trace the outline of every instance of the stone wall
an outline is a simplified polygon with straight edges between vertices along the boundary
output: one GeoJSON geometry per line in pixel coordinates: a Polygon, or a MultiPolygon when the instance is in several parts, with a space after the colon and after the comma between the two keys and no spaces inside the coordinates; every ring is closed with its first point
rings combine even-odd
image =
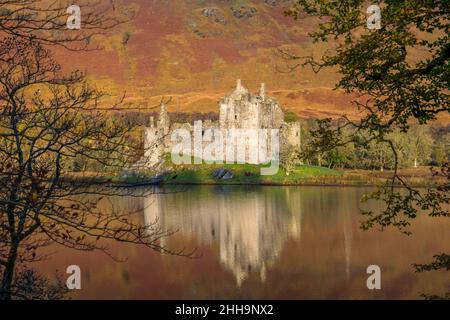
{"type": "Polygon", "coordinates": [[[253,94],[243,87],[241,81],[237,80],[236,88],[230,94],[219,101],[219,122],[209,120],[197,122],[198,127],[201,123],[202,128],[201,132],[195,132],[195,126],[188,123],[181,124],[177,123],[171,124],[165,104],[161,105],[160,115],[156,126],[152,117],[150,125],[145,131],[145,157],[144,161],[148,167],[154,166],[162,161],[164,154],[171,152],[173,144],[171,138],[174,131],[178,129],[184,129],[190,132],[192,139],[197,135],[197,142],[203,139],[202,143],[191,143],[191,150],[193,155],[211,161],[216,159],[206,156],[201,152],[216,139],[210,129],[219,130],[225,141],[221,142],[225,155],[228,151],[228,156],[234,155],[236,161],[236,149],[241,147],[245,140],[246,157],[243,162],[255,164],[265,163],[271,160],[272,147],[271,140],[271,129],[280,129],[280,152],[286,152],[292,147],[300,147],[300,124],[296,122],[287,124],[284,120],[284,113],[276,100],[266,96],[265,87],[263,83],[258,94],[253,94]],[[233,137],[231,140],[229,129],[267,129],[266,137],[263,142],[257,138],[233,137]],[[263,156],[262,147],[267,149],[269,155],[263,156]],[[255,158],[255,151],[258,156],[255,158]]]}

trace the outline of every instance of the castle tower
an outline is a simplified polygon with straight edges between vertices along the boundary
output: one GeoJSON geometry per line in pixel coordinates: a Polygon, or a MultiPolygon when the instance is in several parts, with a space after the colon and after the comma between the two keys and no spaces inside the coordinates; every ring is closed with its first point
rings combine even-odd
{"type": "Polygon", "coordinates": [[[265,88],[265,84],[263,83],[261,83],[260,92],[259,94],[263,101],[265,100],[265,92],[266,92],[265,88]]]}
{"type": "Polygon", "coordinates": [[[287,126],[288,131],[287,134],[287,141],[290,146],[294,147],[299,148],[301,144],[301,127],[299,122],[292,122],[294,123],[289,123],[287,126]]]}
{"type": "Polygon", "coordinates": [[[150,128],[154,128],[155,126],[154,118],[152,115],[150,118],[150,128]]]}
{"type": "Polygon", "coordinates": [[[166,105],[163,103],[162,102],[161,106],[159,118],[158,127],[163,130],[164,135],[166,135],[169,133],[170,123],[169,115],[168,114],[166,105]]]}
{"type": "Polygon", "coordinates": [[[237,79],[236,86],[236,91],[242,91],[242,86],[241,79],[237,79]]]}

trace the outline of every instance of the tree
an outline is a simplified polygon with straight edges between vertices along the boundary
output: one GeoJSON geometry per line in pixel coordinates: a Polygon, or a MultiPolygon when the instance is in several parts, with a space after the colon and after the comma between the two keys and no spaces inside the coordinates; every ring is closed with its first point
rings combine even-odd
{"type": "Polygon", "coordinates": [[[442,136],[441,136],[436,140],[434,145],[433,148],[433,155],[432,155],[434,162],[438,165],[442,165],[450,161],[450,133],[447,133],[442,136]]]}
{"type": "MultiPolygon", "coordinates": [[[[364,144],[368,145],[372,141],[388,145],[394,157],[393,174],[384,187],[371,195],[373,199],[384,200],[385,206],[382,212],[367,211],[363,212],[367,217],[363,227],[368,228],[378,224],[383,227],[394,226],[404,232],[417,215],[419,210],[424,210],[432,216],[450,216],[448,209],[450,184],[444,184],[423,192],[409,186],[398,173],[399,161],[398,149],[390,136],[395,130],[411,133],[409,124],[414,121],[420,125],[425,125],[435,120],[439,114],[450,112],[449,90],[450,74],[449,62],[450,56],[449,30],[450,26],[450,7],[448,1],[376,1],[381,9],[381,27],[377,29],[367,29],[367,2],[362,0],[351,1],[333,0],[328,1],[314,0],[297,0],[287,14],[298,20],[303,13],[317,18],[317,28],[310,35],[314,42],[326,42],[333,41],[335,47],[322,57],[307,56],[303,57],[287,52],[280,52],[290,65],[290,70],[305,66],[311,66],[315,72],[331,67],[338,69],[341,77],[336,86],[348,93],[355,93],[359,97],[352,102],[361,112],[361,120],[353,121],[345,116],[345,123],[336,129],[330,126],[328,121],[322,121],[315,133],[315,144],[320,150],[330,149],[349,142],[340,138],[341,126],[351,126],[356,127],[355,134],[365,130],[368,134],[364,144]],[[397,181],[406,188],[404,193],[394,188],[397,181]]],[[[446,263],[436,264],[443,268],[450,269],[449,259],[440,259],[446,263]]],[[[447,165],[437,174],[448,175],[447,165]]]]}
{"type": "Polygon", "coordinates": [[[289,175],[295,168],[300,162],[301,157],[300,152],[297,148],[289,147],[280,155],[280,164],[282,168],[284,168],[286,175],[289,175]]]}
{"type": "Polygon", "coordinates": [[[82,186],[64,183],[62,176],[63,170],[74,157],[83,155],[105,166],[121,166],[129,162],[132,156],[132,150],[127,143],[132,128],[119,121],[110,122],[98,106],[102,93],[90,87],[84,80],[84,76],[77,72],[65,77],[59,75],[60,66],[52,59],[50,52],[42,47],[37,41],[7,38],[0,42],[0,101],[1,105],[0,130],[0,211],[2,234],[0,264],[3,268],[0,291],[0,299],[10,299],[16,265],[17,261],[33,261],[36,249],[47,240],[81,250],[107,250],[100,240],[109,239],[140,244],[165,253],[185,255],[183,251],[173,252],[158,244],[159,239],[170,234],[155,225],[145,226],[126,214],[118,212],[101,213],[95,208],[102,196],[110,194],[111,190],[98,188],[94,191],[82,186]],[[98,195],[90,200],[82,195],[88,194],[98,195]]]}
{"type": "Polygon", "coordinates": [[[448,161],[446,154],[445,146],[442,142],[438,141],[437,141],[434,146],[433,150],[433,154],[432,156],[435,164],[440,165],[438,166],[442,165],[448,161]]]}
{"type": "Polygon", "coordinates": [[[105,34],[128,20],[133,16],[133,12],[125,8],[127,10],[116,11],[113,5],[107,4],[100,4],[96,1],[90,0],[77,0],[76,5],[81,9],[81,28],[76,30],[67,30],[67,22],[69,15],[67,12],[69,7],[74,4],[73,1],[64,0],[60,1],[32,0],[0,0],[0,32],[5,36],[11,36],[17,38],[32,38],[42,44],[62,46],[71,50],[90,50],[98,48],[91,43],[92,37],[105,34]]]}
{"type": "Polygon", "coordinates": [[[392,169],[393,165],[392,161],[393,155],[389,147],[386,143],[379,142],[375,141],[370,141],[368,145],[364,143],[360,144],[360,157],[362,162],[367,168],[380,170],[382,172],[386,169],[392,169]]]}
{"type": "Polygon", "coordinates": [[[407,140],[408,150],[407,154],[410,155],[412,164],[415,167],[427,164],[431,159],[433,140],[429,132],[428,127],[415,125],[411,129],[409,132],[411,133],[407,135],[407,140]]]}
{"type": "Polygon", "coordinates": [[[109,212],[100,212],[97,205],[105,195],[124,195],[117,190],[100,186],[89,187],[67,182],[63,174],[76,157],[82,157],[106,167],[119,169],[135,161],[137,152],[130,137],[135,127],[123,119],[111,118],[107,112],[116,108],[102,105],[104,93],[93,87],[86,80],[84,74],[77,71],[64,75],[59,64],[53,59],[50,49],[52,45],[61,46],[75,50],[88,50],[86,39],[104,32],[121,21],[110,16],[110,9],[88,1],[81,1],[83,10],[82,31],[66,31],[66,10],[70,3],[35,0],[6,0],[0,2],[0,135],[0,300],[39,298],[58,298],[62,296],[49,281],[28,268],[28,264],[45,258],[37,249],[51,243],[58,243],[77,250],[100,250],[110,255],[105,241],[114,240],[142,245],[162,253],[189,256],[193,254],[182,249],[173,251],[160,244],[160,238],[171,235],[174,231],[161,229],[156,221],[152,224],[146,225],[134,215],[111,208],[109,212]]]}
{"type": "MultiPolygon", "coordinates": [[[[355,167],[356,160],[355,147],[354,141],[349,143],[339,146],[325,153],[325,159],[327,163],[330,168],[339,167],[342,169],[345,167],[349,168],[350,167],[355,167]]],[[[348,139],[352,134],[352,130],[348,128],[344,128],[342,132],[342,136],[348,139]]]]}

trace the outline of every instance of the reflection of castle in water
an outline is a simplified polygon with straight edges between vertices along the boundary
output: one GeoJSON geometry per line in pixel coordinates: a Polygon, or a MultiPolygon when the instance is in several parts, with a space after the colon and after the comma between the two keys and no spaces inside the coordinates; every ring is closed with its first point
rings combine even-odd
{"type": "Polygon", "coordinates": [[[151,223],[157,219],[163,228],[179,228],[181,233],[185,235],[194,235],[202,242],[206,244],[219,244],[220,262],[235,275],[238,285],[252,273],[257,273],[264,282],[267,268],[271,267],[277,259],[286,240],[290,237],[296,238],[300,237],[301,225],[300,198],[289,199],[289,189],[275,192],[269,188],[260,188],[253,190],[231,187],[202,188],[202,190],[194,195],[201,197],[193,199],[191,192],[156,194],[144,199],[144,214],[146,223],[151,223]]]}

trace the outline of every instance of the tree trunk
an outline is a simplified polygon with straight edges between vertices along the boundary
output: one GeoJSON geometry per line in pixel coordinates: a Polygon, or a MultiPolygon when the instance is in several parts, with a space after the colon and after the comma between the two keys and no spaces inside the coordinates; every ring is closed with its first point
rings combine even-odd
{"type": "Polygon", "coordinates": [[[414,168],[417,168],[418,164],[417,163],[417,158],[414,158],[414,168]]]}
{"type": "Polygon", "coordinates": [[[12,244],[8,255],[7,266],[5,267],[3,276],[0,289],[0,300],[11,300],[11,289],[13,280],[15,265],[17,257],[18,243],[14,242],[12,244]]]}

